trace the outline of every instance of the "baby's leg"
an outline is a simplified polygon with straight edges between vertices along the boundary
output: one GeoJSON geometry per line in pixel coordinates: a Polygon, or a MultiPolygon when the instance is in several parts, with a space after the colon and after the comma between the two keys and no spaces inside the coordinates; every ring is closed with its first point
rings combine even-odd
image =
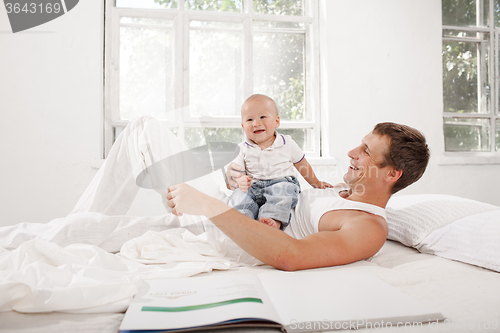
{"type": "MultiPolygon", "coordinates": [[[[121,215],[126,214],[140,187],[152,188],[160,194],[165,206],[168,210],[166,198],[168,186],[175,184],[177,179],[189,180],[189,169],[197,167],[191,163],[187,165],[181,162],[169,163],[169,157],[187,150],[187,149],[168,128],[152,117],[140,117],[132,120],[116,140],[106,160],[78,202],[71,214],[85,212],[97,212],[107,215],[121,215]],[[182,178],[179,173],[185,173],[182,178]]],[[[209,174],[188,182],[201,191],[222,200],[226,200],[225,195],[220,189],[220,184],[215,183],[214,174],[209,174]]]]}
{"type": "Polygon", "coordinates": [[[251,186],[245,193],[238,188],[234,190],[229,202],[229,205],[243,214],[253,219],[257,218],[259,210],[259,207],[255,200],[254,192],[251,186]]]}
{"type": "Polygon", "coordinates": [[[300,188],[296,181],[289,181],[286,179],[274,180],[269,186],[264,188],[263,191],[266,200],[265,204],[261,206],[259,213],[259,220],[269,225],[274,226],[279,222],[280,224],[280,228],[283,229],[288,225],[290,219],[291,211],[297,204],[300,188]]]}
{"type": "Polygon", "coordinates": [[[267,217],[261,217],[259,221],[263,223],[268,225],[277,229],[280,229],[282,224],[280,221],[277,221],[271,218],[267,217]]]}

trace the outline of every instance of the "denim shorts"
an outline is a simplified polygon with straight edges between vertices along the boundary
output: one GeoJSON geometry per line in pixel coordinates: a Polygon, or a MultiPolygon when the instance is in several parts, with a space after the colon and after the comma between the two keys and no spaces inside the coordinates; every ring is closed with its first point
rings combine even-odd
{"type": "Polygon", "coordinates": [[[296,177],[290,176],[269,180],[258,180],[253,183],[246,193],[238,189],[234,191],[230,202],[231,206],[239,211],[243,214],[253,219],[258,220],[262,217],[268,217],[281,222],[281,227],[282,231],[290,223],[291,211],[296,205],[298,200],[298,195],[300,192],[300,185],[296,177]]]}

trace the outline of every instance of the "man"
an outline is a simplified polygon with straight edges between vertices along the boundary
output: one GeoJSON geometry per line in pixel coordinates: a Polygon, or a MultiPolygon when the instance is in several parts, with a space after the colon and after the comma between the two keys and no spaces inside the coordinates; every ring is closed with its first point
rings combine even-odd
{"type": "MultiPolygon", "coordinates": [[[[244,216],[221,201],[202,193],[186,184],[170,186],[167,198],[173,214],[180,216],[184,214],[203,215],[207,217],[223,232],[245,251],[265,263],[282,270],[296,270],[341,265],[368,258],[377,253],[385,242],[388,232],[384,209],[391,195],[418,180],[424,174],[430,155],[424,136],[412,127],[390,123],[382,123],[376,125],[373,131],[364,137],[360,145],[347,153],[352,161],[343,179],[350,188],[345,199],[333,192],[330,197],[302,194],[294,216],[290,224],[291,230],[289,234],[275,229],[244,216]],[[309,230],[294,238],[293,226],[297,223],[302,224],[301,229],[309,230]],[[308,216],[300,215],[301,208],[310,210],[308,216]],[[301,206],[300,201],[307,203],[301,206]]],[[[236,177],[237,171],[229,177],[236,177]]]]}

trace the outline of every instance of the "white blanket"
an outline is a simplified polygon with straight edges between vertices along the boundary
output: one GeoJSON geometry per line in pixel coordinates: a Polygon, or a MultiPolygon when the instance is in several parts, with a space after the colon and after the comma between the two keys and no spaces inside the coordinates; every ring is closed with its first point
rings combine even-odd
{"type": "Polygon", "coordinates": [[[186,215],[178,218],[170,214],[159,217],[137,217],[125,216],[141,186],[149,182],[165,202],[168,185],[176,183],[176,176],[186,176],[195,188],[221,200],[226,200],[227,196],[220,188],[225,184],[219,171],[194,179],[191,173],[198,166],[176,160],[169,160],[186,149],[169,129],[151,117],[142,117],[131,122],[117,139],[106,160],[68,217],[57,219],[45,224],[24,223],[9,227],[0,228],[0,311],[40,312],[59,311],[84,311],[89,312],[124,311],[142,279],[189,276],[215,269],[228,269],[232,267],[258,263],[255,259],[245,253],[206,218],[186,215]],[[167,166],[157,161],[171,161],[167,166]]]}
{"type": "Polygon", "coordinates": [[[125,310],[143,279],[184,277],[214,270],[225,270],[242,265],[259,264],[257,260],[247,254],[223,234],[217,237],[207,232],[197,235],[184,228],[174,228],[159,232],[150,229],[165,229],[165,219],[158,217],[135,218],[124,216],[107,217],[96,213],[80,213],[45,224],[22,223],[16,226],[0,228],[0,311],[37,312],[63,311],[68,312],[121,312],[125,310]],[[113,254],[119,244],[123,244],[119,253],[113,254]]]}

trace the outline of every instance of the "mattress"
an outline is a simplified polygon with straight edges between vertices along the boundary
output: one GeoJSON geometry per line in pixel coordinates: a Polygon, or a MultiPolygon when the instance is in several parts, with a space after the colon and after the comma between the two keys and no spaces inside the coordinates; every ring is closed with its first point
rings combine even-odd
{"type": "MultiPolygon", "coordinates": [[[[388,240],[378,254],[371,259],[329,269],[352,270],[376,275],[389,284],[438,311],[448,319],[443,322],[428,324],[406,324],[410,332],[493,332],[500,331],[500,274],[488,269],[423,253],[395,241],[388,240]]],[[[84,332],[117,333],[123,313],[75,314],[58,312],[38,314],[25,314],[14,312],[2,312],[0,316],[0,332],[38,333],[42,331],[53,332],[84,332]]],[[[265,265],[263,266],[234,268],[230,272],[260,273],[275,268],[265,265]]],[[[246,332],[278,332],[271,329],[240,329],[225,331],[246,332]]],[[[378,328],[377,332],[399,332],[399,328],[378,328]]],[[[206,274],[226,274],[227,271],[216,270],[206,274]]],[[[369,329],[360,329],[359,332],[372,331],[369,329]]]]}

